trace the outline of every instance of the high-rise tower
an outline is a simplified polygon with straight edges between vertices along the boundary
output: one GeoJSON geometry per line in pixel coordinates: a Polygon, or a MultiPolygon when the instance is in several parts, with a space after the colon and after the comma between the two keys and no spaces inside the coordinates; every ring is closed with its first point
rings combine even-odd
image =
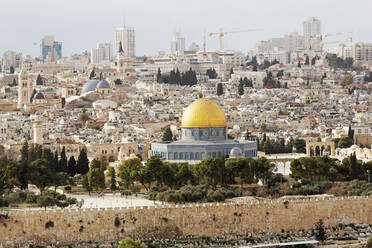
{"type": "Polygon", "coordinates": [[[320,20],[314,17],[309,17],[303,24],[303,33],[304,37],[305,45],[309,47],[310,43],[315,43],[320,41],[321,29],[321,25],[320,20]]]}
{"type": "Polygon", "coordinates": [[[176,32],[173,36],[171,42],[171,54],[183,54],[183,53],[185,50],[185,38],[180,34],[182,33],[176,32]]]}
{"type": "Polygon", "coordinates": [[[122,48],[126,57],[135,57],[135,30],[132,28],[125,26],[121,27],[116,28],[116,53],[120,52],[119,51],[120,42],[121,42],[122,48]]]}

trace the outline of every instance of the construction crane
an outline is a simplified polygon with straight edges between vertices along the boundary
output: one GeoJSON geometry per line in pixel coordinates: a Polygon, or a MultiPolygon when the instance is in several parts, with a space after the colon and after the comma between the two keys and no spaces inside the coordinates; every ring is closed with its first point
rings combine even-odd
{"type": "Polygon", "coordinates": [[[227,34],[236,33],[249,32],[254,31],[258,31],[258,29],[248,29],[246,30],[231,31],[225,32],[221,31],[219,32],[215,32],[209,33],[209,35],[210,37],[219,35],[220,50],[222,51],[223,49],[223,37],[227,34]]]}
{"type": "Polygon", "coordinates": [[[352,42],[352,33],[350,32],[337,32],[339,33],[331,34],[327,34],[318,36],[319,38],[319,42],[311,43],[310,43],[308,48],[309,54],[309,62],[310,68],[312,65],[312,47],[316,46],[320,46],[320,55],[322,59],[323,57],[323,49],[324,45],[337,44],[341,43],[343,41],[333,41],[325,42],[323,41],[323,37],[326,38],[326,37],[335,36],[345,35],[348,37],[347,40],[348,42],[352,42]]]}
{"type": "Polygon", "coordinates": [[[312,47],[316,46],[320,46],[320,55],[322,59],[323,57],[323,46],[326,45],[333,44],[337,44],[341,42],[337,41],[326,42],[320,41],[322,42],[310,43],[310,44],[308,48],[309,56],[309,66],[312,67],[312,47]]]}

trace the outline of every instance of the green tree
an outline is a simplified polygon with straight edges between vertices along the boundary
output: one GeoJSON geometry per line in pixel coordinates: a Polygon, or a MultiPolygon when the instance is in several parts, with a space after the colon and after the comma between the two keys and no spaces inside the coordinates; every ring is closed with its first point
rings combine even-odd
{"type": "Polygon", "coordinates": [[[163,134],[162,141],[164,142],[168,142],[173,140],[173,135],[171,130],[169,126],[167,126],[163,134]]]}
{"type": "Polygon", "coordinates": [[[36,85],[43,85],[43,81],[40,74],[38,74],[36,81],[36,85]]]}
{"type": "Polygon", "coordinates": [[[296,138],[293,141],[293,145],[296,149],[296,152],[299,153],[306,153],[306,141],[302,139],[296,138]]]}
{"type": "Polygon", "coordinates": [[[348,132],[348,136],[352,141],[354,137],[354,130],[352,130],[351,125],[349,125],[348,132]]]}
{"type": "Polygon", "coordinates": [[[107,174],[106,176],[110,177],[110,188],[113,192],[114,191],[117,189],[116,174],[115,169],[111,166],[109,166],[107,170],[107,174]]]}
{"type": "Polygon", "coordinates": [[[122,80],[120,79],[115,79],[115,82],[114,80],[115,85],[121,85],[122,84],[122,80]]]}
{"type": "Polygon", "coordinates": [[[89,195],[92,190],[91,186],[90,186],[87,174],[84,174],[82,177],[82,183],[83,187],[89,192],[89,195]]]}
{"type": "Polygon", "coordinates": [[[13,66],[10,66],[10,74],[14,74],[15,70],[13,66]]]}
{"type": "MultiPolygon", "coordinates": [[[[151,174],[153,178],[149,178],[151,179],[157,183],[157,185],[163,185],[163,180],[161,173],[161,169],[163,165],[163,164],[159,157],[157,156],[152,156],[146,161],[145,165],[147,172],[147,173],[151,174]]],[[[152,183],[150,182],[149,182],[150,184],[152,183]]]]}
{"type": "Polygon", "coordinates": [[[79,120],[83,122],[85,122],[89,120],[90,118],[88,114],[86,113],[86,109],[83,109],[81,113],[80,112],[79,120]]]}
{"type": "Polygon", "coordinates": [[[270,67],[271,65],[270,61],[266,60],[264,60],[264,62],[262,66],[263,66],[263,69],[266,69],[270,67]]]}
{"type": "Polygon", "coordinates": [[[95,70],[93,67],[93,69],[90,73],[89,78],[91,81],[95,76],[95,70]]]}
{"type": "Polygon", "coordinates": [[[240,82],[238,86],[238,94],[240,95],[244,95],[244,83],[242,82],[240,82]]]}
{"type": "Polygon", "coordinates": [[[210,185],[215,189],[218,184],[222,184],[225,183],[226,170],[224,160],[220,158],[212,159],[213,158],[209,158],[202,161],[198,164],[194,166],[194,174],[199,184],[206,184],[210,185]]]}
{"type": "Polygon", "coordinates": [[[299,68],[301,68],[301,64],[299,60],[297,66],[299,68]]]}
{"type": "Polygon", "coordinates": [[[27,189],[28,185],[27,175],[28,169],[28,158],[29,148],[28,143],[29,142],[25,141],[21,149],[21,161],[20,161],[22,169],[21,168],[20,175],[20,186],[21,190],[27,189]]]}
{"type": "Polygon", "coordinates": [[[146,180],[141,180],[140,173],[142,166],[140,159],[136,158],[133,159],[129,159],[122,162],[118,167],[118,176],[121,180],[122,185],[126,188],[128,189],[131,185],[133,185],[135,181],[139,181],[144,184],[146,180]]]}
{"type": "Polygon", "coordinates": [[[96,158],[94,159],[90,162],[90,170],[97,168],[102,170],[101,165],[101,161],[96,158]]]}
{"type": "Polygon", "coordinates": [[[105,187],[105,177],[103,171],[99,168],[92,168],[88,173],[88,182],[90,187],[96,189],[97,192],[99,188],[100,189],[103,190],[105,187]]]}
{"type": "Polygon", "coordinates": [[[207,69],[206,74],[211,79],[216,79],[217,78],[217,74],[215,70],[216,69],[207,69]]]}
{"type": "Polygon", "coordinates": [[[266,185],[269,179],[273,174],[273,173],[275,166],[268,160],[264,157],[260,157],[256,160],[255,177],[259,180],[261,180],[262,184],[265,185],[266,185]]]}
{"type": "Polygon", "coordinates": [[[351,145],[352,147],[353,141],[350,137],[346,136],[343,137],[342,136],[338,142],[337,147],[342,148],[349,148],[351,145]]]}
{"type": "Polygon", "coordinates": [[[89,170],[89,161],[87,157],[87,154],[85,149],[82,149],[80,152],[77,163],[76,167],[76,171],[78,174],[85,175],[89,170]]]}
{"type": "Polygon", "coordinates": [[[160,68],[158,68],[157,75],[156,79],[158,83],[162,83],[161,82],[162,77],[160,68]]]}
{"type": "Polygon", "coordinates": [[[217,93],[216,91],[217,96],[219,96],[223,95],[223,87],[222,83],[218,83],[217,86],[217,93]]]}
{"type": "Polygon", "coordinates": [[[55,206],[55,200],[53,195],[51,194],[43,193],[43,191],[37,199],[37,203],[39,207],[44,207],[46,211],[47,206],[48,207],[55,206]]]}
{"type": "Polygon", "coordinates": [[[305,61],[305,65],[309,65],[309,56],[307,54],[305,61]]]}
{"type": "Polygon", "coordinates": [[[53,185],[54,181],[54,174],[52,170],[48,167],[48,162],[44,159],[36,159],[36,160],[30,163],[28,169],[28,173],[27,177],[29,178],[30,183],[34,184],[35,185],[42,191],[48,186],[49,186],[53,185]]]}
{"type": "Polygon", "coordinates": [[[139,241],[135,241],[130,238],[126,238],[126,239],[121,240],[118,248],[145,248],[145,245],[143,244],[139,241]]]}
{"type": "Polygon", "coordinates": [[[350,73],[346,73],[345,72],[344,77],[342,81],[342,85],[343,85],[345,86],[353,83],[353,75],[350,73]]]}
{"type": "Polygon", "coordinates": [[[76,174],[76,161],[74,157],[75,156],[71,156],[68,161],[67,169],[67,173],[68,173],[70,177],[74,177],[76,174]]]}
{"type": "Polygon", "coordinates": [[[60,160],[58,161],[58,165],[57,172],[67,172],[67,163],[68,163],[66,155],[65,147],[63,147],[60,155],[60,160]]]}
{"type": "Polygon", "coordinates": [[[327,239],[326,234],[326,232],[324,226],[323,221],[324,220],[320,219],[319,220],[315,225],[315,239],[321,242],[323,242],[327,239]]]}
{"type": "Polygon", "coordinates": [[[30,98],[30,101],[32,104],[33,100],[33,99],[37,92],[36,89],[34,89],[30,98]]]}

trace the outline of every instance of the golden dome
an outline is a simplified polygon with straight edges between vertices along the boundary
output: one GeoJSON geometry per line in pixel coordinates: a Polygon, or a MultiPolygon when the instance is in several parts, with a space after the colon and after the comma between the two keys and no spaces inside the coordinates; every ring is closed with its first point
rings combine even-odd
{"type": "Polygon", "coordinates": [[[209,99],[204,98],[200,98],[189,105],[183,114],[182,119],[182,127],[187,128],[202,127],[200,128],[209,127],[226,127],[226,119],[224,113],[217,104],[213,101],[209,99]]]}

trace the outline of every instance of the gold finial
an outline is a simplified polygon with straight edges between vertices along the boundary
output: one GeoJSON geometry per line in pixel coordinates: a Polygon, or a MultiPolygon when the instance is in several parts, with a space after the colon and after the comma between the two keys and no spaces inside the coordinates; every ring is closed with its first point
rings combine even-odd
{"type": "Polygon", "coordinates": [[[205,88],[201,87],[201,92],[202,98],[205,98],[204,89],[205,88]]]}

